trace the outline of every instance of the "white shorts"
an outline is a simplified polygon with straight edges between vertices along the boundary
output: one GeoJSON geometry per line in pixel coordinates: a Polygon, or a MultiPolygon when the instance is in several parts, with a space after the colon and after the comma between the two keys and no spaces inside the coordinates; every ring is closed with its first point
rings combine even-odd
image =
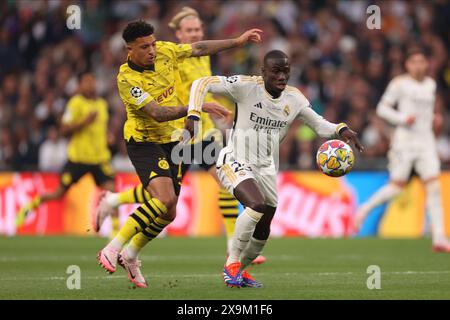
{"type": "Polygon", "coordinates": [[[440,175],[440,161],[437,152],[431,146],[417,150],[402,148],[403,149],[395,148],[391,148],[388,153],[388,168],[391,180],[405,182],[409,179],[413,168],[422,180],[427,180],[436,177],[440,175]]]}
{"type": "Polygon", "coordinates": [[[234,189],[243,181],[249,179],[255,179],[260,190],[265,197],[265,204],[272,207],[276,207],[278,202],[276,180],[276,175],[260,175],[257,168],[244,163],[239,163],[234,159],[232,150],[228,148],[223,148],[219,154],[217,165],[217,173],[222,186],[229,192],[234,195],[234,189]]]}

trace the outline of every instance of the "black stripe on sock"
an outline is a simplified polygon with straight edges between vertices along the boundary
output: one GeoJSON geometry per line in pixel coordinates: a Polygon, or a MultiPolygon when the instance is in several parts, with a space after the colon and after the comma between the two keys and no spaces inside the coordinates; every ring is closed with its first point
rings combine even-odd
{"type": "Polygon", "coordinates": [[[149,221],[149,223],[152,223],[153,222],[153,218],[141,207],[143,206],[139,207],[138,206],[137,211],[138,211],[146,217],[149,221]]]}
{"type": "Polygon", "coordinates": [[[147,228],[152,230],[153,231],[157,233],[159,233],[163,230],[162,229],[158,229],[153,226],[154,225],[149,225],[147,228]]]}
{"type": "Polygon", "coordinates": [[[154,239],[156,236],[150,233],[146,230],[144,229],[142,232],[147,238],[154,239]]]}
{"type": "Polygon", "coordinates": [[[137,188],[136,186],[133,190],[134,200],[135,198],[135,203],[139,203],[139,200],[137,196],[137,188]]]}
{"type": "Polygon", "coordinates": [[[237,206],[233,205],[228,205],[224,206],[220,206],[221,209],[237,209],[237,206]]]}
{"type": "Polygon", "coordinates": [[[136,220],[136,221],[140,226],[142,229],[143,231],[147,226],[141,218],[134,213],[131,216],[132,218],[136,220]]]}
{"type": "Polygon", "coordinates": [[[147,200],[145,193],[145,190],[143,186],[142,185],[141,191],[142,197],[144,202],[148,201],[147,200]]]}
{"type": "Polygon", "coordinates": [[[148,201],[144,198],[144,202],[143,206],[144,205],[154,214],[155,218],[155,219],[161,215],[152,207],[148,201]]]}
{"type": "Polygon", "coordinates": [[[223,214],[222,216],[225,218],[237,218],[238,216],[238,214],[223,214]]]}

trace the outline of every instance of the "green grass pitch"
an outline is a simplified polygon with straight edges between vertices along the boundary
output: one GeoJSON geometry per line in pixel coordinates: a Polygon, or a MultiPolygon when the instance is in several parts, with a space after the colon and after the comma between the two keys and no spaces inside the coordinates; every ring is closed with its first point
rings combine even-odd
{"type": "Polygon", "coordinates": [[[269,260],[264,264],[250,267],[251,274],[266,285],[261,289],[240,288],[234,290],[223,285],[221,274],[225,256],[225,238],[164,238],[158,239],[145,248],[142,255],[143,272],[149,283],[149,289],[136,289],[129,283],[123,270],[119,267],[114,275],[107,275],[96,262],[96,253],[106,243],[105,239],[90,237],[0,237],[0,299],[179,299],[183,300],[200,299],[352,299],[450,299],[450,254],[432,253],[430,239],[410,240],[351,239],[310,239],[296,238],[270,239],[264,253],[269,260]],[[69,290],[66,285],[68,275],[67,268],[71,265],[78,265],[81,271],[81,290],[69,290]],[[367,285],[368,265],[378,265],[381,270],[381,289],[368,290],[367,285]]]}

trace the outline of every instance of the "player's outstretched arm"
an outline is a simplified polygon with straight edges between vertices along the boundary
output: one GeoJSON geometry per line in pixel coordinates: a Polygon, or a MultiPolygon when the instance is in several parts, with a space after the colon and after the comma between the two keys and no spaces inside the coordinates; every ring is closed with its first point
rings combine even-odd
{"type": "Polygon", "coordinates": [[[261,36],[262,30],[258,29],[250,29],[237,38],[233,39],[219,40],[211,40],[199,41],[192,44],[192,56],[202,56],[214,54],[219,52],[225,50],[232,48],[240,47],[250,42],[257,43],[261,43],[261,36]]]}
{"type": "Polygon", "coordinates": [[[354,145],[360,152],[364,152],[364,148],[360,142],[355,131],[351,130],[347,125],[343,123],[339,124],[335,124],[328,121],[318,114],[310,107],[305,107],[307,108],[303,108],[298,117],[306,124],[314,130],[319,136],[323,137],[330,138],[336,135],[340,136],[346,143],[350,143],[354,145]]]}
{"type": "Polygon", "coordinates": [[[188,111],[188,106],[172,106],[168,107],[164,106],[160,106],[156,101],[152,100],[141,109],[150,117],[159,122],[163,122],[167,121],[174,120],[185,117],[188,111]]]}
{"type": "Polygon", "coordinates": [[[97,113],[98,112],[94,111],[90,113],[81,121],[76,123],[70,122],[64,122],[64,118],[63,121],[60,131],[63,136],[69,136],[78,131],[82,129],[88,125],[94,122],[97,116],[97,113]]]}
{"type": "MultiPolygon", "coordinates": [[[[188,112],[188,106],[161,106],[153,100],[151,102],[145,105],[142,109],[145,113],[154,119],[159,122],[163,122],[167,121],[174,120],[185,117],[188,112]]],[[[203,110],[209,113],[214,114],[220,117],[226,117],[231,113],[226,108],[218,104],[214,103],[203,103],[203,110]]]]}

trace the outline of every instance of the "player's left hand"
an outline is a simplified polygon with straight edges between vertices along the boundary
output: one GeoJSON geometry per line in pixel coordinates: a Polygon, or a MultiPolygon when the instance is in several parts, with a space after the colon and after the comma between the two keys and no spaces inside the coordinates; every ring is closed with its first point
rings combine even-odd
{"type": "Polygon", "coordinates": [[[242,46],[248,43],[248,42],[259,43],[262,41],[261,38],[261,33],[264,32],[260,29],[251,29],[245,32],[240,36],[236,39],[238,44],[238,46],[242,46]]]}
{"type": "Polygon", "coordinates": [[[230,111],[223,106],[219,104],[213,102],[209,102],[203,104],[202,108],[204,112],[209,112],[207,113],[213,114],[219,117],[227,118],[231,113],[230,111]]]}
{"type": "Polygon", "coordinates": [[[343,138],[344,142],[353,144],[355,147],[359,152],[363,152],[364,150],[364,148],[360,142],[358,138],[357,133],[349,128],[345,129],[347,130],[343,130],[342,134],[341,132],[341,137],[343,138]]]}

